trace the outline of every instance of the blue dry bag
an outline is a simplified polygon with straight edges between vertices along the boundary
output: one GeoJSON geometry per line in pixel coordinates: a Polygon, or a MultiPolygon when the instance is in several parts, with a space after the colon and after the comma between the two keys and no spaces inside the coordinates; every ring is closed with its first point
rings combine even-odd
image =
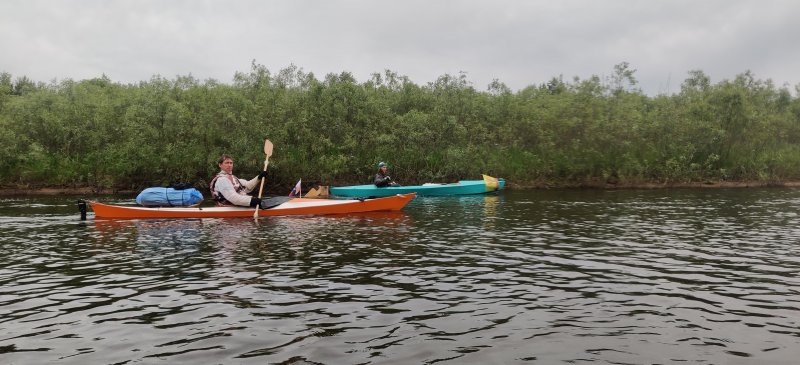
{"type": "Polygon", "coordinates": [[[197,189],[193,188],[178,190],[173,188],[157,187],[152,187],[144,190],[136,197],[136,203],[145,206],[188,206],[197,204],[203,201],[203,195],[197,189]]]}

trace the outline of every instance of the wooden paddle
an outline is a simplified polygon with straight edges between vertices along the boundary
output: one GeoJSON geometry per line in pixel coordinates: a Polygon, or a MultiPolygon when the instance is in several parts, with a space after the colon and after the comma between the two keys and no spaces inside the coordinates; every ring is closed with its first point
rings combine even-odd
{"type": "MultiPolygon", "coordinates": [[[[272,154],[273,149],[273,145],[271,141],[265,138],[264,147],[265,159],[264,163],[264,167],[263,171],[266,172],[268,167],[269,159],[272,154]]],[[[258,197],[259,201],[261,200],[263,191],[264,184],[266,177],[261,180],[258,197]]],[[[253,217],[257,219],[259,215],[260,203],[255,209],[253,217]]]]}

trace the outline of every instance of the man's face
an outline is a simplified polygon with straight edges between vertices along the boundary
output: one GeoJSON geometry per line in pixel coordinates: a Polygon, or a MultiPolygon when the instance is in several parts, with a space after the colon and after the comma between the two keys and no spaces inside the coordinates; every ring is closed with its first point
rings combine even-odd
{"type": "Polygon", "coordinates": [[[234,163],[232,159],[226,159],[221,163],[219,165],[220,169],[225,172],[229,174],[232,174],[233,166],[234,163]]]}

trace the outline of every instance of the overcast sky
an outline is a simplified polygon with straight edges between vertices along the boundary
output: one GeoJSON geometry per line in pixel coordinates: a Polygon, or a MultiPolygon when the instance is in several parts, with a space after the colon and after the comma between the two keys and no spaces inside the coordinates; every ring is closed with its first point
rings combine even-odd
{"type": "Polygon", "coordinates": [[[691,70],[704,70],[714,84],[749,70],[760,80],[772,79],[777,86],[788,85],[791,91],[800,83],[800,1],[792,0],[675,0],[671,1],[637,0],[462,1],[428,0],[211,1],[187,0],[1,0],[0,5],[0,71],[44,82],[69,78],[79,80],[107,75],[113,82],[132,83],[149,80],[154,74],[170,79],[182,74],[231,84],[235,71],[248,72],[253,59],[274,73],[293,64],[322,80],[327,73],[351,72],[359,82],[367,81],[372,73],[391,70],[423,86],[443,75],[464,73],[475,88],[483,91],[495,78],[515,91],[530,85],[538,85],[562,74],[565,79],[610,76],[616,63],[629,62],[641,89],[650,95],[677,92],[691,70]]]}

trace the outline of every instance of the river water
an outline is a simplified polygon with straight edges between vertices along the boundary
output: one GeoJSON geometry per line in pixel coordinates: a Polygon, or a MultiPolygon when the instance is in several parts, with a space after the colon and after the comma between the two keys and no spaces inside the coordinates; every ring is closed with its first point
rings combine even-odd
{"type": "MultiPolygon", "coordinates": [[[[800,190],[788,188],[739,189],[615,190],[553,190],[507,191],[498,195],[452,198],[416,198],[401,212],[322,217],[284,217],[155,221],[123,221],[79,220],[74,197],[0,197],[0,363],[7,364],[536,364],[797,364],[800,346],[800,190]]],[[[98,197],[109,203],[131,203],[132,199],[98,197]]]]}

